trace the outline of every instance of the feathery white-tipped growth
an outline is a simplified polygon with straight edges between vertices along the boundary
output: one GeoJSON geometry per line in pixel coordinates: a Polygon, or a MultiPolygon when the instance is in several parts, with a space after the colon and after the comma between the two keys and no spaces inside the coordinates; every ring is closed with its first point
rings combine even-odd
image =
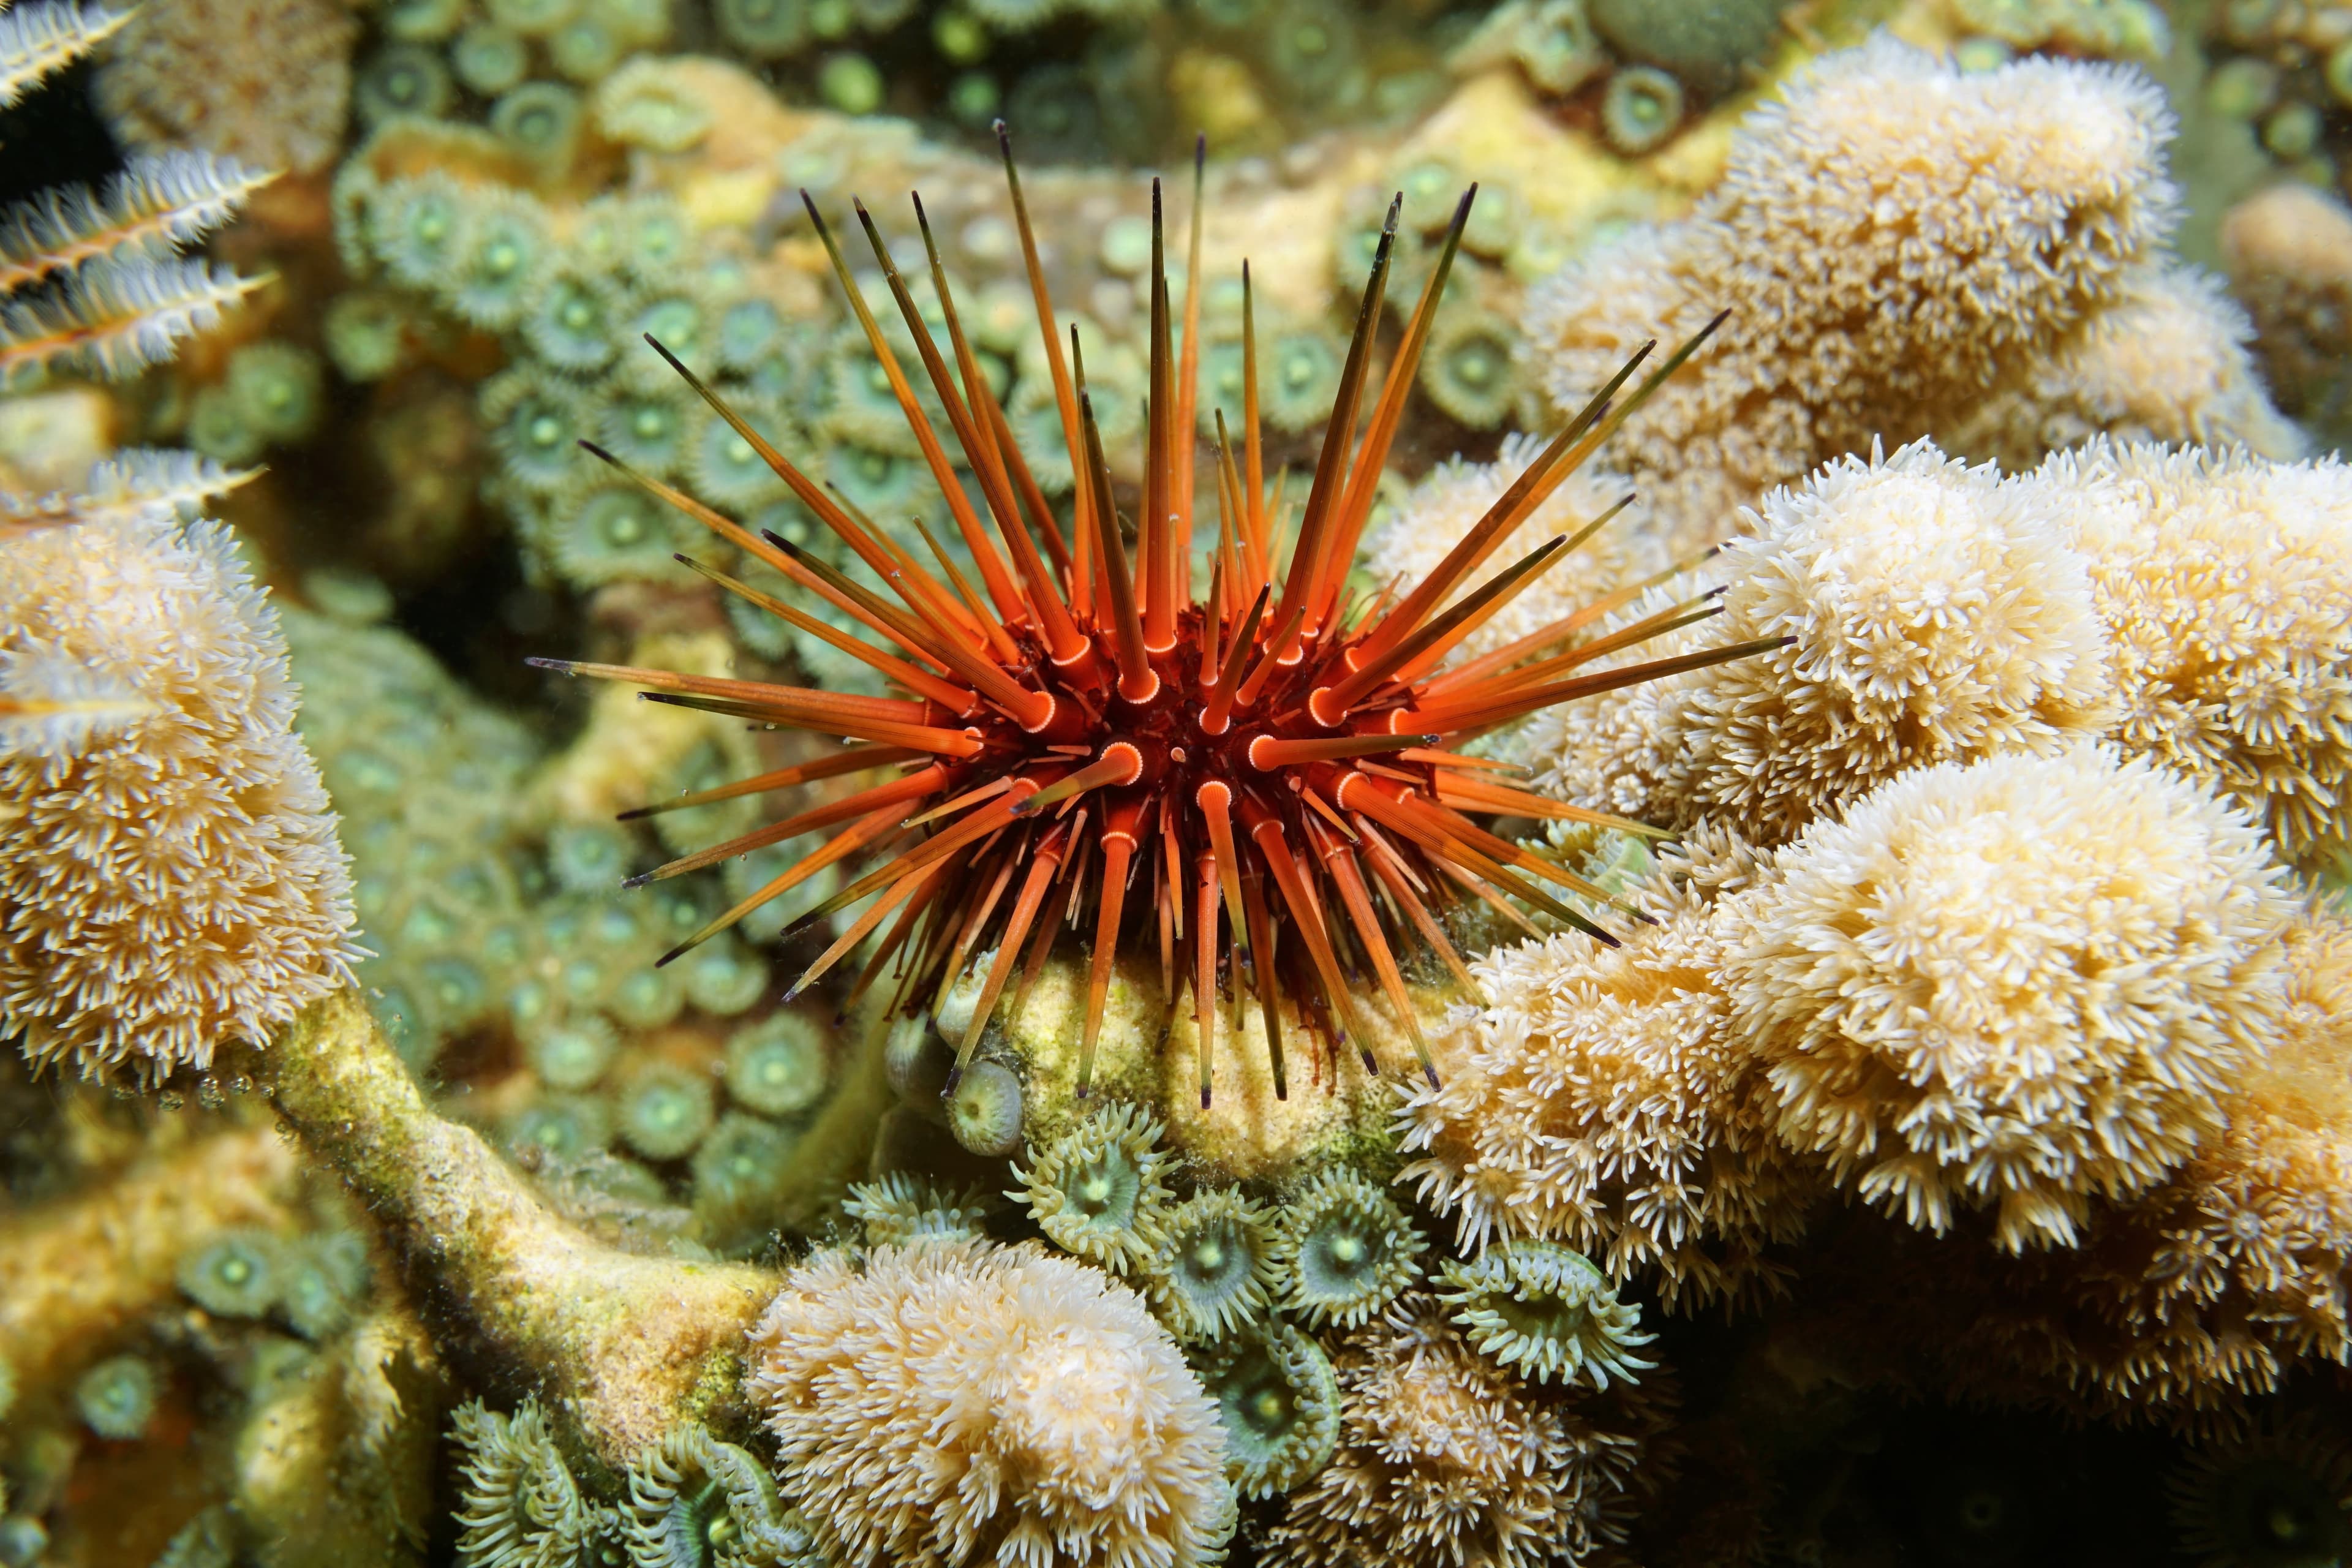
{"type": "Polygon", "coordinates": [[[100,5],[83,5],[76,0],[48,0],[43,5],[19,5],[0,13],[0,109],[13,105],[29,88],[91,49],[129,21],[129,11],[111,11],[100,5]]]}
{"type": "Polygon", "coordinates": [[[2015,470],[2032,467],[2048,454],[2105,434],[2124,440],[2206,445],[2220,450],[2238,443],[2273,459],[2298,458],[2309,444],[2300,429],[2273,405],[2252,352],[2253,329],[2245,310],[2214,277],[2179,263],[2137,268],[2119,299],[2091,316],[2055,353],[2007,378],[1996,392],[1973,403],[1938,430],[1945,445],[2015,470]]]}
{"type": "Polygon", "coordinates": [[[118,520],[152,503],[166,506],[184,521],[199,515],[205,504],[258,478],[258,468],[233,468],[212,458],[178,449],[121,448],[93,465],[82,495],[75,499],[76,510],[89,521],[118,520]]]}
{"type": "Polygon", "coordinates": [[[1107,1275],[1030,1244],[1007,1248],[976,1241],[935,1241],[922,1246],[877,1247],[861,1260],[842,1250],[820,1251],[792,1270],[749,1339],[747,1391],[777,1438],[781,1489],[809,1520],[828,1559],[850,1568],[938,1568],[982,1561],[1042,1568],[1189,1568],[1221,1561],[1235,1519],[1217,1409],[1139,1296],[1107,1275]]]}
{"type": "Polygon", "coordinates": [[[52,650],[29,646],[13,652],[0,652],[0,757],[60,758],[157,710],[128,684],[52,650]]]}
{"type": "Polygon", "coordinates": [[[1452,1215],[1465,1250],[1521,1236],[1567,1242],[1621,1279],[1654,1273],[1662,1299],[1677,1309],[1768,1295],[1775,1278],[1769,1245],[1794,1239],[1821,1183],[1772,1138],[1773,1097],[1754,1056],[1728,1026],[1728,1004],[1715,979],[1723,954],[1713,912],[1719,898],[1769,875],[1769,858],[1721,830],[1702,827],[1674,849],[1633,896],[1657,923],[1632,926],[1622,946],[1603,947],[1574,933],[1494,948],[1475,968],[1490,1003],[1469,1026],[1433,1044],[1442,1068],[1438,1088],[1416,1088],[1401,1116],[1402,1148],[1415,1157],[1401,1174],[1436,1212],[1452,1215]]]}
{"type": "Polygon", "coordinates": [[[82,184],[53,188],[11,208],[0,221],[0,292],[16,289],[100,256],[133,251],[160,257],[195,241],[232,217],[252,192],[276,176],[227,159],[196,152],[172,151],[136,158],[100,193],[82,184]]]}
{"type": "Polygon", "coordinates": [[[217,324],[223,311],[259,287],[266,279],[249,279],[196,259],[152,258],[137,254],[96,256],[73,270],[55,290],[35,292],[0,307],[0,390],[13,390],[47,371],[82,369],[108,379],[123,379],[172,356],[181,340],[217,324]]]}
{"type": "Polygon", "coordinates": [[[27,726],[38,738],[0,751],[0,1035],[20,1032],[27,1057],[105,1079],[152,1084],[183,1068],[204,1070],[226,1040],[265,1041],[309,1001],[350,980],[354,921],[348,868],[315,765],[290,728],[297,701],[275,616],[217,522],[183,523],[156,503],[104,519],[60,523],[0,540],[0,646],[14,687],[109,704],[68,723],[51,712],[27,726]]]}

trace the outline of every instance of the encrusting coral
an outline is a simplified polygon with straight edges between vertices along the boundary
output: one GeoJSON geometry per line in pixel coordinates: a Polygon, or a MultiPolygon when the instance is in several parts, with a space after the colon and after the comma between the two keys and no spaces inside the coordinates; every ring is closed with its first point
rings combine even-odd
{"type": "Polygon", "coordinates": [[[235,1436],[232,1520],[242,1551],[210,1562],[250,1562],[257,1568],[297,1568],[324,1561],[362,1568],[421,1568],[438,1499],[436,1485],[438,1415],[446,1400],[441,1369],[424,1331],[404,1309],[387,1302],[315,1355],[285,1359],[255,1378],[252,1401],[235,1436]]]}
{"type": "Polygon", "coordinates": [[[74,1401],[77,1411],[93,1433],[111,1440],[133,1440],[144,1436],[154,1416],[162,1384],[153,1363],[140,1355],[118,1355],[92,1366],[76,1384],[74,1401]]]}
{"type": "Polygon", "coordinates": [[[1776,1135],[1914,1226],[1941,1233],[1963,1205],[1997,1205],[1996,1242],[2007,1249],[2074,1243],[2092,1197],[2130,1198],[2154,1185],[2221,1129],[2216,1100],[2275,1027],[2281,1005],[2274,938],[2288,910],[2277,871],[2253,826],[2188,779],[2086,743],[2045,758],[2027,753],[1922,768],[1881,787],[1836,821],[1817,823],[1777,858],[1772,876],[1731,900],[1719,972],[1733,1029],[1752,1044],[1778,1098],[1776,1135]]]}
{"type": "Polygon", "coordinates": [[[296,698],[275,617],[219,523],[182,523],[165,500],[104,508],[86,500],[76,521],[6,537],[0,552],[0,652],[12,659],[67,660],[130,695],[143,710],[104,727],[6,738],[0,763],[0,1019],[25,1033],[29,1058],[94,1076],[152,1085],[184,1069],[205,1070],[224,1041],[266,1042],[309,1002],[350,981],[354,922],[349,873],[318,771],[291,728],[296,698]]]}
{"type": "Polygon", "coordinates": [[[556,1215],[477,1132],[437,1117],[354,993],[345,990],[311,1005],[255,1066],[280,1114],[363,1200],[396,1246],[437,1282],[433,1302],[443,1332],[493,1365],[538,1382],[561,1418],[588,1449],[618,1469],[684,1415],[729,1405],[735,1350],[773,1276],[746,1266],[637,1256],[601,1243],[556,1215]]]}
{"type": "Polygon", "coordinates": [[[176,1275],[181,1290],[206,1310],[221,1316],[260,1318],[276,1299],[285,1261],[276,1236],[268,1230],[246,1228],[226,1233],[208,1246],[190,1252],[184,1258],[176,1275]]]}
{"type": "MultiPolygon", "coordinates": [[[[1817,62],[1740,127],[1723,175],[1690,217],[1664,226],[1638,227],[1592,251],[1529,297],[1528,336],[1555,401],[1572,408],[1645,336],[1685,331],[1727,307],[1733,320],[1723,348],[1629,422],[1614,458],[1685,549],[1721,537],[1738,505],[1877,437],[1903,441],[1943,428],[2013,376],[2032,374],[2105,309],[2128,300],[2142,267],[2153,264],[2172,225],[2177,195],[2161,164],[2170,120],[2151,84],[2116,68],[2032,58],[1971,75],[1885,37],[1817,62]]],[[[2211,438],[2254,437],[2214,421],[2211,438]]],[[[2150,427],[2160,439],[2188,439],[2189,431],[2150,427]]]]}
{"type": "Polygon", "coordinates": [[[219,1235],[246,1226],[288,1225],[302,1181],[298,1154],[265,1125],[212,1132],[154,1152],[91,1191],[16,1206],[0,1224],[0,1363],[16,1368],[27,1390],[69,1378],[116,1334],[171,1299],[181,1261],[219,1235]]]}
{"type": "Polygon", "coordinates": [[[982,1559],[1013,1563],[1180,1568],[1220,1560],[1235,1509],[1216,1410],[1139,1297],[1101,1272],[1029,1246],[940,1242],[869,1252],[821,1251],[793,1269],[750,1336],[748,1391],[775,1437],[783,1491],[807,1516],[824,1549],[845,1568],[937,1568],[982,1559]]]}

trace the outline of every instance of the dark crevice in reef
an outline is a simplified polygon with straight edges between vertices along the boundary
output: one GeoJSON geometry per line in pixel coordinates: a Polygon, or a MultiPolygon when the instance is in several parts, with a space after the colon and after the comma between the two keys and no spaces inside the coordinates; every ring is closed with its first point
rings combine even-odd
{"type": "Polygon", "coordinates": [[[69,184],[100,182],[121,167],[121,156],[96,110],[92,97],[96,66],[85,59],[48,78],[12,107],[0,110],[0,205],[21,201],[47,187],[69,184]]]}

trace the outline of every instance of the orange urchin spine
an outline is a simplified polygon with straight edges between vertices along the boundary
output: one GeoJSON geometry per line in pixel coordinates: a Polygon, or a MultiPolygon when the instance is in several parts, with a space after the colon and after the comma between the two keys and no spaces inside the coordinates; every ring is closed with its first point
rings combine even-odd
{"type": "MultiPolygon", "coordinates": [[[[1779,646],[1750,644],[1601,671],[1577,667],[1715,612],[1694,599],[1602,639],[1570,644],[1616,603],[1587,607],[1492,657],[1435,675],[1449,652],[1614,511],[1574,538],[1556,537],[1447,607],[1493,552],[1712,332],[1717,321],[1617,400],[1654,344],[1602,387],[1423,582],[1394,602],[1348,605],[1341,595],[1476,187],[1464,195],[1430,277],[1362,424],[1398,210],[1392,203],[1287,562],[1276,559],[1279,501],[1268,500],[1256,407],[1254,319],[1244,266],[1244,405],[1238,461],[1219,409],[1213,468],[1219,534],[1206,595],[1191,584],[1198,290],[1188,281],[1181,355],[1173,353],[1160,191],[1155,179],[1145,483],[1129,556],[1074,331],[1066,360],[1007,134],[997,128],[1069,459],[1078,476],[1071,536],[1064,537],[967,342],[919,196],[914,201],[948,337],[943,354],[862,202],[856,209],[987,512],[973,504],[828,228],[803,194],[854,309],[979,572],[977,587],[925,536],[945,584],[888,531],[811,480],[657,342],[652,344],[890,591],[892,598],[771,534],[758,536],[669,486],[631,474],[646,488],[877,635],[888,647],[826,626],[722,574],[689,562],[730,592],[818,634],[907,692],[902,700],[690,676],[653,669],[535,659],[545,668],[653,688],[650,699],[862,742],[829,758],[662,803],[632,816],[888,766],[897,776],[847,797],[678,859],[638,882],[692,870],[824,826],[849,824],[823,847],[666,954],[665,963],[825,868],[864,853],[881,862],[848,882],[793,929],[877,895],[793,985],[794,995],[878,931],[852,994],[892,973],[900,1006],[953,980],[978,951],[994,952],[958,1054],[959,1073],[1018,964],[1025,986],[1061,926],[1093,915],[1093,951],[1079,1074],[1084,1093],[1101,1023],[1112,957],[1124,937],[1156,938],[1168,995],[1188,975],[1201,1038],[1201,1100],[1210,1103],[1210,994],[1254,991],[1286,1093],[1278,997],[1294,996],[1309,1030],[1378,1070],[1346,972],[1367,967],[1436,1081],[1392,940],[1424,942],[1468,981],[1433,911],[1466,893],[1507,909],[1506,894],[1606,941],[1614,940],[1531,878],[1612,904],[1603,889],[1480,827],[1471,816],[1523,815],[1649,830],[1516,788],[1454,746],[1538,708],[1779,646]]],[[[1199,278],[1202,153],[1196,147],[1188,280],[1199,278]]]]}

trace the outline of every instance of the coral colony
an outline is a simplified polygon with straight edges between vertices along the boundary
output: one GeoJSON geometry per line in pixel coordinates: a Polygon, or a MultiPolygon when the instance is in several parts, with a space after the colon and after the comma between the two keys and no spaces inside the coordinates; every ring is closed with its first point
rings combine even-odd
{"type": "MultiPolygon", "coordinates": [[[[834,632],[823,636],[908,690],[908,699],[853,699],[810,689],[545,658],[546,668],[641,683],[660,700],[865,742],[837,756],[683,796],[671,808],[903,763],[893,780],[668,863],[640,881],[687,872],[825,826],[852,825],[671,951],[665,963],[832,864],[924,825],[930,831],[803,918],[879,896],[792,984],[795,995],[878,929],[852,999],[895,963],[898,994],[910,1006],[959,976],[971,955],[993,953],[958,1047],[952,1090],[1018,964],[1033,979],[1061,925],[1089,919],[1094,942],[1076,1089],[1087,1091],[1114,958],[1123,940],[1157,941],[1165,991],[1192,981],[1202,1109],[1212,1102],[1210,1008],[1220,991],[1241,993],[1244,944],[1279,1098],[1287,1092],[1279,997],[1292,997],[1321,1042],[1355,1044],[1369,1072],[1381,1071],[1344,971],[1369,965],[1433,1086],[1437,1078],[1394,951],[1408,937],[1463,968],[1429,905],[1458,886],[1486,899],[1508,893],[1606,942],[1604,931],[1538,883],[1614,902],[1591,880],[1480,828],[1474,814],[1640,827],[1525,792],[1460,742],[1553,704],[1779,647],[1771,638],[1595,673],[1583,666],[1717,613],[1698,599],[1567,647],[1607,606],[1581,606],[1475,661],[1440,670],[1463,640],[1620,510],[1546,542],[1449,605],[1500,543],[1707,339],[1711,322],[1628,391],[1649,351],[1634,353],[1424,576],[1349,604],[1345,583],[1475,194],[1465,194],[1375,397],[1368,361],[1390,271],[1395,205],[1375,256],[1334,407],[1286,562],[1263,471],[1256,362],[1245,271],[1239,453],[1218,409],[1217,542],[1203,597],[1192,592],[1193,472],[1176,459],[1197,401],[1198,292],[1187,292],[1179,354],[1155,183],[1144,493],[1130,561],[1076,335],[1067,363],[1003,126],[1013,200],[1072,468],[1087,476],[1065,539],[975,361],[917,200],[950,348],[942,353],[862,203],[860,220],[1005,551],[1001,554],[952,472],[937,431],[812,201],[809,214],[976,566],[976,586],[929,537],[937,573],[776,449],[649,333],[648,341],[899,599],[894,605],[774,533],[761,538],[658,479],[642,484],[909,655],[834,632]]],[[[700,565],[727,590],[806,630],[822,629],[806,613],[700,565]]],[[[1190,253],[1198,276],[1198,200],[1190,253]]]]}
{"type": "Polygon", "coordinates": [[[2340,6],[2242,4],[2170,18],[2137,0],[1888,0],[1885,32],[1772,1],[663,0],[18,0],[0,11],[0,107],[95,115],[126,153],[120,171],[37,174],[0,240],[0,1568],[1587,1568],[2117,1561],[2285,1568],[2352,1555],[2352,45],[2340,6]],[[1192,154],[1176,200],[1122,168],[1192,154]]]}

